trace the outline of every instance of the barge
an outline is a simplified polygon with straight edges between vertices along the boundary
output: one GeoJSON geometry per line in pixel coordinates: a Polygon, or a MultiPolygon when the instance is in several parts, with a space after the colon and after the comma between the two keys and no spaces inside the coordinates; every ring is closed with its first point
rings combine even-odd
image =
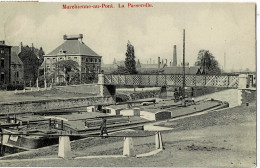
{"type": "Polygon", "coordinates": [[[138,129],[143,128],[144,125],[159,122],[157,121],[167,120],[208,110],[214,110],[228,107],[228,103],[212,99],[208,100],[203,100],[195,102],[187,100],[179,102],[169,99],[144,99],[144,100],[132,102],[127,102],[119,104],[102,107],[88,107],[92,110],[77,110],[73,109],[69,112],[65,113],[61,110],[60,114],[57,110],[53,114],[49,112],[31,115],[27,114],[17,115],[13,117],[8,116],[1,118],[1,127],[3,133],[24,134],[22,135],[3,135],[1,138],[1,143],[2,145],[23,150],[29,150],[51,145],[58,143],[58,136],[53,136],[56,134],[77,134],[80,136],[75,136],[69,137],[73,140],[83,138],[80,134],[89,135],[100,135],[100,126],[102,118],[106,118],[107,122],[107,129],[109,133],[126,129],[138,129]],[[29,134],[40,134],[38,136],[29,134]]]}

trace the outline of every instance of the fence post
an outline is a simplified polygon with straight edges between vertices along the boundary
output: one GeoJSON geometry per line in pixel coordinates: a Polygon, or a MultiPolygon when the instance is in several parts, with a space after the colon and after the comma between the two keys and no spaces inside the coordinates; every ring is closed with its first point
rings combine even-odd
{"type": "Polygon", "coordinates": [[[155,148],[158,149],[164,149],[163,142],[162,141],[162,137],[160,132],[157,132],[155,135],[155,148]]]}
{"type": "Polygon", "coordinates": [[[227,77],[227,89],[229,87],[230,79],[229,78],[229,74],[227,77]]]}
{"type": "Polygon", "coordinates": [[[167,75],[164,75],[165,79],[165,86],[167,86],[167,79],[166,81],[167,75]]]}
{"type": "Polygon", "coordinates": [[[132,137],[124,137],[124,144],[123,151],[123,155],[126,156],[132,157],[135,156],[134,150],[133,141],[132,137]]]}
{"type": "Polygon", "coordinates": [[[205,82],[204,87],[206,87],[206,83],[207,85],[206,80],[206,75],[204,76],[204,80],[205,82]]]}

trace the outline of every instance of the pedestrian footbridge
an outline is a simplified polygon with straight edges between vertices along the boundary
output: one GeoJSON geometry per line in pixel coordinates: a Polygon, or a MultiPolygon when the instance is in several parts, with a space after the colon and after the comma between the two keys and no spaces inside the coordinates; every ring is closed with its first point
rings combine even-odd
{"type": "Polygon", "coordinates": [[[154,74],[150,75],[146,74],[128,75],[101,74],[100,73],[98,79],[98,83],[100,86],[100,94],[104,96],[109,92],[110,95],[114,95],[116,91],[116,86],[122,86],[145,87],[183,87],[183,85],[186,87],[219,87],[239,89],[251,87],[255,86],[255,76],[251,74],[224,75],[185,75],[185,79],[183,75],[169,74],[154,74]]]}
{"type": "MultiPolygon", "coordinates": [[[[113,75],[111,74],[107,75],[107,74],[103,76],[104,78],[104,84],[106,85],[137,86],[135,87],[142,86],[147,86],[151,87],[158,86],[156,87],[167,86],[171,86],[178,87],[183,86],[183,76],[181,75],[166,75],[162,74],[158,75],[113,75]]],[[[185,86],[191,87],[202,86],[220,87],[235,88],[237,88],[239,83],[239,76],[237,75],[185,75],[185,86]]]]}

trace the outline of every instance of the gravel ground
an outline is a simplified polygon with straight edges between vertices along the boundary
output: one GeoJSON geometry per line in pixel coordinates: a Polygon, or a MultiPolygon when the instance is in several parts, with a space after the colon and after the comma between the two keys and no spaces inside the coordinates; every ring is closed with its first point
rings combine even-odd
{"type": "MultiPolygon", "coordinates": [[[[133,166],[148,167],[152,166],[183,167],[253,167],[256,163],[256,106],[252,104],[250,107],[242,106],[224,110],[191,117],[160,124],[161,125],[174,128],[172,131],[164,132],[162,134],[165,147],[164,151],[154,156],[143,158],[120,158],[100,159],[62,160],[34,161],[14,162],[0,162],[0,166],[71,166],[75,167],[79,166],[88,167],[102,166],[117,167],[133,166]]],[[[123,143],[122,138],[109,138],[103,139],[99,138],[94,140],[89,139],[84,141],[78,141],[79,143],[72,143],[73,156],[101,155],[106,154],[122,154],[122,147],[123,143]]],[[[154,136],[147,138],[139,138],[134,140],[135,148],[137,153],[143,153],[154,149],[154,136]]],[[[57,157],[57,150],[42,151],[38,153],[45,153],[44,157],[57,157]]],[[[28,155],[24,158],[42,158],[44,155],[38,156],[32,153],[31,155],[28,155]]]]}

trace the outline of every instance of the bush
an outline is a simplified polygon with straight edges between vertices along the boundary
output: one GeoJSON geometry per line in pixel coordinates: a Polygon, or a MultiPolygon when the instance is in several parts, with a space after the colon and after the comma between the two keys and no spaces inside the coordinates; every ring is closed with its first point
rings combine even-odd
{"type": "Polygon", "coordinates": [[[24,85],[19,84],[21,85],[17,84],[19,85],[8,84],[10,85],[7,85],[6,89],[9,91],[10,90],[23,90],[24,89],[24,85]]]}

